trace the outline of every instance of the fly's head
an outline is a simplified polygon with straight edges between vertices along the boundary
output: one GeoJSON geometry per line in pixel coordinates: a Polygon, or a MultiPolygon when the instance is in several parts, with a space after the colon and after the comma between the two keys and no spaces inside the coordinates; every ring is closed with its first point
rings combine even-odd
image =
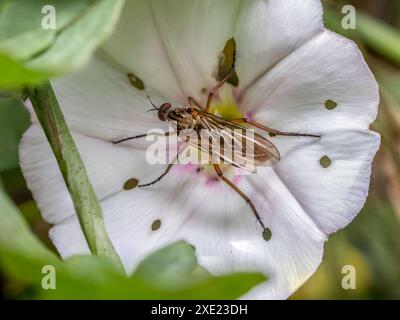
{"type": "Polygon", "coordinates": [[[169,114],[173,109],[172,105],[169,103],[163,103],[158,109],[158,116],[161,121],[166,121],[168,120],[168,116],[169,114]]]}

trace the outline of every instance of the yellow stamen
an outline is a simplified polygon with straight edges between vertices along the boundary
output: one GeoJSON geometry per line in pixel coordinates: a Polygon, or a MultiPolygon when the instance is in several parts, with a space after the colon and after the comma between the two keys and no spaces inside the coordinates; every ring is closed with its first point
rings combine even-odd
{"type": "Polygon", "coordinates": [[[212,104],[210,109],[211,113],[219,116],[227,120],[244,117],[243,115],[239,110],[237,103],[233,96],[233,91],[231,85],[224,85],[224,87],[220,89],[219,96],[215,98],[212,104]]]}

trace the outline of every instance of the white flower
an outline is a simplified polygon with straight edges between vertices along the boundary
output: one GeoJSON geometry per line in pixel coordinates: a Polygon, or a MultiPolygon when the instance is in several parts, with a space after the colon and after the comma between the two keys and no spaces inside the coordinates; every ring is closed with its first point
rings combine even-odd
{"type": "MultiPolygon", "coordinates": [[[[118,30],[84,71],[52,82],[55,90],[104,211],[106,227],[127,271],[133,270],[138,262],[151,251],[179,239],[185,239],[196,247],[200,264],[215,274],[237,271],[261,271],[270,277],[269,281],[252,290],[245,298],[265,298],[280,299],[288,297],[314,273],[322,259],[324,243],[328,235],[346,226],[362,208],[368,192],[372,160],[379,146],[379,136],[369,130],[369,125],[376,117],[379,97],[377,85],[360,52],[354,43],[323,28],[321,3],[316,0],[201,0],[168,0],[150,1],[127,1],[118,30]],[[153,128],[166,129],[166,124],[159,121],[155,113],[145,113],[149,108],[148,94],[157,105],[167,101],[178,106],[187,105],[187,97],[192,96],[204,103],[203,88],[211,88],[216,82],[214,77],[219,55],[228,39],[234,37],[237,44],[236,69],[240,84],[233,90],[240,112],[270,127],[286,131],[297,131],[320,134],[322,139],[290,137],[274,137],[270,139],[281,153],[281,161],[274,167],[259,168],[257,173],[237,179],[236,183],[253,201],[265,223],[272,231],[271,241],[264,241],[260,228],[246,203],[224,183],[208,183],[208,175],[191,166],[175,166],[162,181],[148,188],[123,189],[124,183],[132,177],[148,183],[163,172],[165,165],[152,166],[146,163],[145,145],[138,141],[129,144],[113,145],[110,140],[144,133],[153,128]],[[146,90],[137,90],[127,81],[126,72],[132,72],[143,80],[146,90]],[[153,232],[151,225],[160,219],[161,227],[153,232]]],[[[22,141],[20,155],[24,175],[46,221],[55,225],[49,234],[63,258],[88,251],[71,200],[43,132],[35,120],[22,141]]]]}

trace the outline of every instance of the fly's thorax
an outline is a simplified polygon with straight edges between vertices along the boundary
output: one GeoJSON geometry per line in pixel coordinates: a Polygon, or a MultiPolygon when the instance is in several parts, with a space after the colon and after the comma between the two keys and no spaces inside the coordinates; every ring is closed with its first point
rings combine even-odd
{"type": "Polygon", "coordinates": [[[178,130],[193,129],[195,129],[196,125],[198,122],[198,117],[196,112],[195,109],[191,108],[177,108],[175,109],[169,113],[169,120],[177,123],[178,130]]]}

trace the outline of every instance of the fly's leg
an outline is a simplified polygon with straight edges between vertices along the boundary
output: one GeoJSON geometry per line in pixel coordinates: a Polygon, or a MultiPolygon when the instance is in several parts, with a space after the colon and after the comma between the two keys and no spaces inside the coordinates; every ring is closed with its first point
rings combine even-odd
{"type": "Polygon", "coordinates": [[[270,136],[288,136],[307,137],[319,138],[322,136],[313,134],[307,134],[292,132],[285,132],[270,128],[259,123],[251,120],[249,120],[246,118],[239,118],[230,120],[232,122],[237,124],[246,123],[253,126],[265,131],[269,133],[270,136]]]}
{"type": "MultiPolygon", "coordinates": [[[[148,136],[155,135],[159,135],[155,133],[150,133],[148,134],[143,134],[135,136],[123,138],[123,139],[113,141],[112,143],[115,144],[119,144],[123,142],[124,142],[141,138],[144,138],[148,136]]],[[[163,136],[171,136],[175,134],[174,132],[167,132],[163,134],[161,135],[163,136]]]]}
{"type": "Polygon", "coordinates": [[[136,139],[140,138],[144,138],[148,136],[150,134],[143,134],[139,135],[130,137],[128,137],[118,140],[113,141],[112,143],[115,144],[119,144],[123,142],[136,139]]]}
{"type": "Polygon", "coordinates": [[[233,69],[231,69],[227,76],[224,77],[215,87],[210,90],[208,97],[205,111],[208,112],[210,111],[212,101],[214,96],[218,89],[222,87],[226,81],[230,80],[229,79],[232,75],[233,69]]]}
{"type": "Polygon", "coordinates": [[[174,164],[178,161],[179,155],[185,151],[187,147],[185,144],[178,152],[173,161],[169,164],[168,165],[166,169],[159,177],[152,181],[152,182],[137,186],[140,187],[147,187],[153,185],[158,182],[165,176],[169,173],[174,164]]]}
{"type": "Polygon", "coordinates": [[[220,179],[223,181],[229,186],[247,203],[251,209],[258,222],[261,226],[263,229],[263,234],[269,233],[270,235],[271,231],[264,224],[260,216],[250,198],[247,197],[239,188],[223,175],[223,173],[219,165],[217,164],[213,164],[214,169],[220,179]]]}
{"type": "Polygon", "coordinates": [[[164,176],[168,174],[172,167],[173,167],[174,163],[170,163],[167,167],[166,169],[158,178],[151,182],[146,184],[140,185],[137,187],[147,187],[152,185],[160,181],[164,176]]]}
{"type": "Polygon", "coordinates": [[[200,109],[200,110],[203,109],[203,108],[199,102],[196,102],[198,101],[194,99],[194,98],[190,96],[189,95],[188,100],[190,107],[194,108],[192,107],[194,106],[200,109]]]}

